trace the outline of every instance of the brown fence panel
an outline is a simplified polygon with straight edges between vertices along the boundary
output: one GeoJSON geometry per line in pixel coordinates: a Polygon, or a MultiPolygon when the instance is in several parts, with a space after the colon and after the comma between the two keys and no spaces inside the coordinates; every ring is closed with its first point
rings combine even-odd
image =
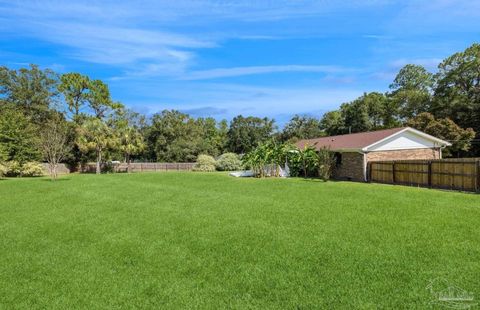
{"type": "MultiPolygon", "coordinates": [[[[196,163],[131,163],[130,166],[131,172],[154,172],[177,171],[191,171],[196,163]]],[[[81,166],[81,171],[87,173],[94,173],[96,165],[95,163],[88,163],[81,166]]],[[[127,172],[128,166],[126,163],[122,163],[113,167],[114,171],[119,172],[127,172]]],[[[104,165],[101,166],[104,167],[104,165]]]]}
{"type": "Polygon", "coordinates": [[[373,162],[369,164],[370,168],[370,180],[381,183],[388,183],[392,184],[394,183],[393,176],[393,162],[373,162]]]}
{"type": "Polygon", "coordinates": [[[479,163],[478,161],[452,160],[446,161],[432,161],[432,187],[468,191],[478,191],[478,167],[479,163]]]}
{"type": "Polygon", "coordinates": [[[467,158],[463,159],[424,160],[390,161],[369,162],[368,171],[369,181],[373,182],[437,188],[476,192],[480,192],[480,159],[476,158],[467,158]]]}

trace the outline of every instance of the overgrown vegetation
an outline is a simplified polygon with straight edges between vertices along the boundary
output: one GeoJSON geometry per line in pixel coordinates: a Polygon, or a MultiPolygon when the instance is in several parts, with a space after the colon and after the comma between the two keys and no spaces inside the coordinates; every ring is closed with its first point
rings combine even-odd
{"type": "Polygon", "coordinates": [[[302,150],[289,143],[280,144],[273,141],[261,145],[252,151],[244,155],[243,162],[245,167],[251,169],[256,177],[279,177],[281,169],[289,169],[289,176],[318,177],[325,181],[330,179],[333,169],[334,161],[332,152],[326,148],[317,150],[307,144],[302,150]]]}

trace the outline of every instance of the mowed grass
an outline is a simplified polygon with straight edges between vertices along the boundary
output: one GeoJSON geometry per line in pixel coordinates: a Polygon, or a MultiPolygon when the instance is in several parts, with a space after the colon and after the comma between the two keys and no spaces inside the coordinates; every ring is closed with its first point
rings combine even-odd
{"type": "Polygon", "coordinates": [[[439,277],[472,293],[476,300],[480,299],[480,199],[478,195],[386,185],[292,179],[240,179],[221,174],[183,173],[153,173],[149,174],[71,175],[53,183],[46,178],[0,180],[0,309],[31,308],[65,309],[72,308],[95,309],[118,308],[282,308],[286,309],[335,308],[423,308],[431,306],[432,295],[426,288],[430,281],[439,277]]]}

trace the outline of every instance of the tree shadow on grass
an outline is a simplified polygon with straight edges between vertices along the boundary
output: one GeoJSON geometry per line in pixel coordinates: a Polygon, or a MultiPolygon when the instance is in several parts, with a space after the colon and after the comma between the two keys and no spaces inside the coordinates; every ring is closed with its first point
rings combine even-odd
{"type": "Polygon", "coordinates": [[[41,181],[48,182],[56,183],[57,182],[69,181],[72,179],[70,178],[60,178],[53,180],[50,178],[45,178],[41,179],[41,181]]]}
{"type": "Polygon", "coordinates": [[[339,182],[339,180],[335,180],[331,179],[326,181],[320,178],[309,178],[299,177],[300,180],[307,182],[311,182],[326,183],[332,182],[335,183],[339,182]]]}

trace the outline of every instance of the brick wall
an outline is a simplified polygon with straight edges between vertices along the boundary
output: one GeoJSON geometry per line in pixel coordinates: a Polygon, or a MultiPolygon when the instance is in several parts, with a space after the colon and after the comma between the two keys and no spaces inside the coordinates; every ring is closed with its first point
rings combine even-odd
{"type": "Polygon", "coordinates": [[[406,160],[429,159],[440,159],[440,149],[410,149],[408,150],[381,151],[371,152],[367,154],[367,161],[381,161],[402,160],[406,160]]]}
{"type": "Polygon", "coordinates": [[[345,152],[347,153],[342,153],[342,157],[341,164],[335,167],[333,173],[333,179],[345,180],[364,181],[364,177],[363,168],[364,163],[363,154],[355,152],[345,152]]]}
{"type": "MultiPolygon", "coordinates": [[[[373,161],[409,160],[424,159],[440,159],[440,149],[408,149],[410,150],[380,151],[367,153],[366,162],[373,161]]],[[[346,152],[342,154],[342,159],[341,164],[335,167],[333,173],[333,178],[336,179],[343,180],[364,181],[364,159],[362,154],[355,152],[346,152]]]]}

